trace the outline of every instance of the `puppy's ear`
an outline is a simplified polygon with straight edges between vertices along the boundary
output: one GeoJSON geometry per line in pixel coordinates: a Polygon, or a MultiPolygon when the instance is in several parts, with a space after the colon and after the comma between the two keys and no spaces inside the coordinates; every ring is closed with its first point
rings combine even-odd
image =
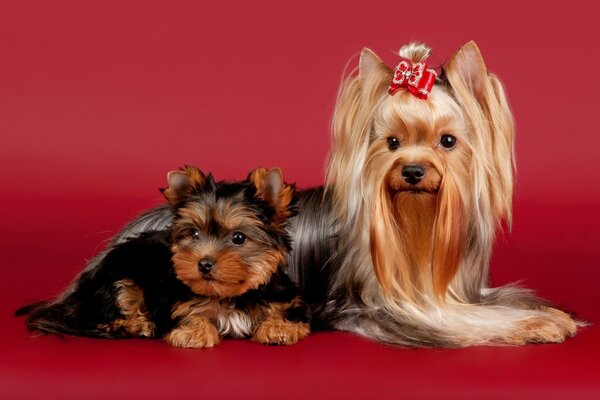
{"type": "Polygon", "coordinates": [[[449,81],[454,89],[464,88],[470,91],[478,100],[484,93],[488,75],[484,61],[480,51],[474,41],[470,41],[458,50],[456,54],[451,58],[444,69],[449,81]]]}
{"type": "Polygon", "coordinates": [[[161,189],[163,195],[171,204],[176,204],[186,200],[190,196],[203,190],[207,186],[208,180],[213,178],[209,176],[208,178],[196,167],[188,165],[178,170],[172,171],[167,174],[168,186],[167,188],[161,189]]]}
{"type": "Polygon", "coordinates": [[[292,202],[294,191],[293,185],[288,185],[284,183],[282,173],[280,169],[276,168],[268,170],[265,168],[257,168],[250,173],[248,180],[256,189],[256,197],[265,201],[271,207],[275,210],[274,222],[278,223],[282,222],[291,215],[290,207],[292,202]]]}

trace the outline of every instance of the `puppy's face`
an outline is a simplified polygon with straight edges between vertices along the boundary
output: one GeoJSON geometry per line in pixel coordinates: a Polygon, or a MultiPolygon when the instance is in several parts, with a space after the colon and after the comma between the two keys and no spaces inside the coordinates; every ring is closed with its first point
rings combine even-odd
{"type": "Polygon", "coordinates": [[[366,170],[368,174],[376,175],[385,180],[389,191],[406,195],[437,194],[446,174],[452,174],[454,178],[461,180],[468,179],[472,149],[462,113],[460,108],[444,87],[435,86],[427,101],[416,98],[409,91],[403,91],[391,96],[385,94],[376,107],[368,152],[366,170]]]}
{"type": "Polygon", "coordinates": [[[238,183],[214,183],[211,178],[203,184],[200,190],[196,187],[176,205],[177,212],[173,230],[172,259],[177,277],[195,293],[206,296],[229,297],[237,296],[266,283],[279,266],[284,264],[289,241],[284,229],[291,210],[292,188],[283,184],[279,171],[258,169],[251,174],[247,181],[238,183]]]}

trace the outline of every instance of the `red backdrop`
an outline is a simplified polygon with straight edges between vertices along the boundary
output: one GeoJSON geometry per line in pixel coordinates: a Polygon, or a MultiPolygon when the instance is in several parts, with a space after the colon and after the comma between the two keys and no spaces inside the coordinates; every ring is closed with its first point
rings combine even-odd
{"type": "Polygon", "coordinates": [[[65,397],[74,396],[93,384],[98,395],[122,390],[157,395],[192,389],[197,393],[230,393],[263,394],[266,387],[294,386],[298,397],[315,389],[349,397],[398,393],[482,395],[493,383],[496,395],[519,392],[527,395],[546,388],[557,396],[573,390],[590,394],[598,389],[598,366],[592,360],[600,355],[600,336],[593,326],[561,346],[532,346],[522,349],[474,349],[444,352],[394,350],[340,333],[317,334],[291,349],[264,348],[233,340],[212,351],[182,352],[158,343],[78,340],[30,339],[21,322],[8,316],[13,309],[28,301],[57,293],[120,226],[141,210],[161,202],[157,188],[164,185],[166,172],[185,163],[196,164],[220,178],[239,179],[255,166],[281,166],[287,179],[304,186],[321,184],[329,140],[328,126],[341,74],[348,60],[368,45],[391,65],[398,47],[415,38],[433,46],[432,65],[443,63],[461,45],[474,38],[488,65],[505,83],[517,124],[518,177],[513,234],[501,236],[493,263],[494,284],[519,280],[589,320],[599,320],[598,249],[600,234],[600,171],[597,153],[598,80],[593,76],[599,63],[597,3],[570,1],[559,7],[546,2],[331,2],[226,2],[74,1],[0,1],[0,163],[1,231],[0,346],[6,362],[0,363],[0,393],[24,396],[51,389],[65,397]],[[194,380],[199,365],[207,369],[203,386],[194,380]],[[268,374],[247,374],[255,365],[264,366],[268,374]],[[293,384],[297,378],[312,385],[293,384]]]}

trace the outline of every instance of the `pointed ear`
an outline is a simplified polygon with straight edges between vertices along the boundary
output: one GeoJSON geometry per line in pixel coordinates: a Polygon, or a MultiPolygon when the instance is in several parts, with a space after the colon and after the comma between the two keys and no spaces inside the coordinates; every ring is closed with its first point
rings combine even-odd
{"type": "Polygon", "coordinates": [[[359,183],[355,178],[358,174],[350,174],[346,171],[357,171],[363,168],[363,159],[369,145],[374,109],[383,96],[389,96],[388,90],[394,71],[389,67],[371,50],[364,48],[360,55],[358,76],[354,72],[343,80],[339,90],[332,121],[333,141],[333,146],[329,156],[326,181],[326,185],[334,187],[334,191],[343,190],[352,190],[359,183]]]}
{"type": "Polygon", "coordinates": [[[274,221],[278,223],[291,216],[290,207],[294,191],[294,186],[284,184],[282,173],[280,169],[276,168],[268,170],[265,168],[257,168],[250,173],[248,180],[256,189],[256,197],[262,199],[271,207],[275,210],[274,221]]]}
{"type": "Polygon", "coordinates": [[[465,45],[454,55],[445,68],[446,76],[474,134],[474,149],[480,156],[472,166],[485,174],[485,179],[480,179],[474,190],[477,200],[482,205],[475,210],[487,210],[491,204],[491,213],[496,220],[505,219],[509,222],[512,214],[512,203],[514,163],[514,122],[502,84],[494,74],[488,72],[478,47],[471,41],[465,45]]]}
{"type": "Polygon", "coordinates": [[[383,62],[373,51],[367,48],[363,48],[360,55],[359,64],[359,76],[363,78],[368,76],[380,66],[383,62]]]}
{"type": "Polygon", "coordinates": [[[488,74],[483,58],[479,49],[474,41],[470,41],[458,50],[458,51],[450,60],[444,69],[450,83],[452,87],[458,90],[463,87],[469,90],[477,98],[481,98],[485,90],[488,74]]]}
{"type": "Polygon", "coordinates": [[[172,171],[167,174],[168,188],[160,189],[164,196],[170,203],[175,204],[179,203],[187,199],[189,196],[202,190],[206,184],[206,177],[198,168],[191,166],[186,166],[178,170],[172,171]]]}

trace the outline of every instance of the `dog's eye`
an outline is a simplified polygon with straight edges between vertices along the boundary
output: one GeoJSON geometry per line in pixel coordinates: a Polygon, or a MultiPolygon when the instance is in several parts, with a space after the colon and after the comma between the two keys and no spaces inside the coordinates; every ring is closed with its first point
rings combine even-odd
{"type": "Polygon", "coordinates": [[[246,240],[246,235],[240,232],[234,232],[232,236],[232,243],[239,246],[240,245],[242,245],[246,240]]]}
{"type": "Polygon", "coordinates": [[[393,151],[400,147],[400,141],[395,137],[388,137],[387,139],[387,143],[389,150],[393,151]]]}
{"type": "Polygon", "coordinates": [[[440,143],[443,147],[449,149],[453,148],[456,144],[457,140],[453,135],[445,134],[441,136],[440,143]]]}
{"type": "Polygon", "coordinates": [[[192,239],[197,240],[199,239],[200,235],[200,234],[199,230],[194,228],[194,229],[191,230],[190,235],[192,239]]]}

